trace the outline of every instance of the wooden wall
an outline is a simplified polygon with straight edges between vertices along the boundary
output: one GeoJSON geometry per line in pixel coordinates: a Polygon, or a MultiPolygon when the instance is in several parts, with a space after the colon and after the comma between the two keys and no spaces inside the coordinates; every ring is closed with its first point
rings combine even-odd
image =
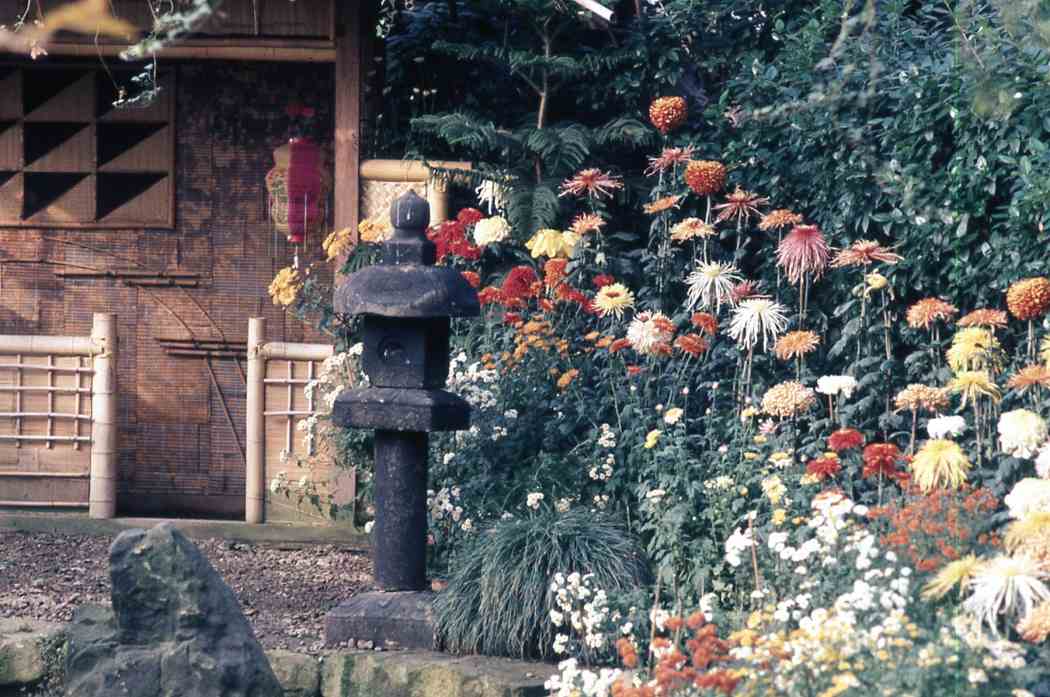
{"type": "MultiPolygon", "coordinates": [[[[87,335],[94,311],[118,314],[122,442],[118,514],[243,516],[244,480],[244,364],[228,359],[211,360],[170,354],[191,340],[244,347],[249,316],[266,316],[268,339],[280,341],[324,340],[271,304],[266,289],[276,270],[290,263],[292,251],[268,223],[264,177],[272,165],[272,150],[285,139],[287,124],[284,108],[294,97],[317,108],[322,142],[331,144],[334,69],[332,65],[212,62],[169,64],[176,72],[176,226],[174,230],[144,229],[116,230],[0,229],[0,333],[87,335]],[[140,279],[76,278],[55,274],[65,268],[47,261],[108,270],[150,270],[193,279],[181,287],[142,284],[140,279]],[[238,431],[235,437],[225,410],[238,431]]],[[[321,255],[319,237],[307,241],[313,256],[321,255]]]]}

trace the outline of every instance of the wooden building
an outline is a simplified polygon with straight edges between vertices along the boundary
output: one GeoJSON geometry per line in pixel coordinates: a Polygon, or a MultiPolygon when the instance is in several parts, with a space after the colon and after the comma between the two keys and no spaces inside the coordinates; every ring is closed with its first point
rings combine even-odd
{"type": "MultiPolygon", "coordinates": [[[[316,109],[320,141],[327,147],[334,181],[326,228],[357,225],[359,197],[359,151],[365,69],[372,61],[377,0],[225,0],[222,15],[200,33],[159,54],[160,98],[144,109],[113,109],[112,103],[132,72],[115,56],[122,47],[83,37],[61,37],[38,61],[10,55],[0,62],[0,334],[81,336],[90,333],[93,313],[109,312],[117,315],[120,450],[117,513],[242,517],[245,493],[245,351],[249,317],[267,317],[267,337],[277,341],[324,341],[268,301],[267,287],[277,270],[289,264],[293,250],[269,221],[265,179],[276,147],[287,139],[286,106],[295,99],[316,109]]],[[[115,14],[146,28],[152,21],[144,0],[114,0],[115,14]]],[[[0,0],[0,23],[14,17],[26,6],[23,0],[0,0]]],[[[6,441],[0,448],[0,475],[22,445],[6,441]]],[[[306,257],[320,256],[321,235],[306,239],[306,257]]],[[[10,498],[11,480],[0,477],[0,501],[10,498]]]]}

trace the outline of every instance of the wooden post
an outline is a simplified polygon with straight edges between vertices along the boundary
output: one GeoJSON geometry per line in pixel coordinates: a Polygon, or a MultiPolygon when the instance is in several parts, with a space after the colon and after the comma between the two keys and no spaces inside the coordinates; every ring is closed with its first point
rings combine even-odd
{"type": "Polygon", "coordinates": [[[92,414],[89,496],[89,514],[91,518],[114,518],[116,511],[116,485],[118,465],[118,427],[117,358],[118,342],[116,330],[116,314],[96,313],[93,317],[91,340],[93,347],[92,414]]]}
{"type": "Polygon", "coordinates": [[[362,0],[355,2],[339,3],[339,15],[336,36],[335,96],[335,171],[334,194],[334,229],[352,228],[356,234],[359,218],[359,182],[362,104],[362,84],[366,71],[363,61],[364,57],[364,37],[372,35],[373,27],[363,25],[373,14],[369,6],[373,0],[362,0]]]}
{"type": "Polygon", "coordinates": [[[263,523],[265,519],[265,440],[264,415],[266,359],[262,352],[265,341],[265,318],[254,317],[249,319],[247,348],[246,443],[246,465],[245,518],[248,523],[263,523]]]}

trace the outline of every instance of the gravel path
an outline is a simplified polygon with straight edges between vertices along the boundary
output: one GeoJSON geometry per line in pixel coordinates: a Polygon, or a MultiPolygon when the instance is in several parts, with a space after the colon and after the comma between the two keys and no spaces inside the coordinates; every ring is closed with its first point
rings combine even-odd
{"type": "MultiPolygon", "coordinates": [[[[324,545],[311,545],[287,550],[270,545],[253,545],[215,540],[200,540],[197,545],[236,594],[263,647],[317,653],[323,648],[323,618],[329,609],[354,594],[372,587],[371,563],[366,554],[324,545]]],[[[49,621],[69,621],[74,609],[82,603],[109,603],[108,538],[64,535],[51,533],[0,531],[0,617],[29,617],[49,621]]]]}

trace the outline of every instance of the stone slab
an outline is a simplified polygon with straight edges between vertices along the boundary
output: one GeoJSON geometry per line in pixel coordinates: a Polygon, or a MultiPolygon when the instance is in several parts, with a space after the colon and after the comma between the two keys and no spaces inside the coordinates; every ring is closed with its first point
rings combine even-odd
{"type": "Polygon", "coordinates": [[[370,642],[371,647],[386,649],[436,649],[435,626],[433,612],[434,593],[427,591],[402,591],[398,592],[373,592],[360,594],[342,603],[325,616],[325,644],[334,647],[352,643],[359,647],[364,643],[370,642]]]}
{"type": "Polygon", "coordinates": [[[27,685],[35,684],[44,678],[48,670],[45,652],[50,643],[62,640],[64,627],[60,624],[15,618],[0,618],[0,686],[27,685]]]}
{"type": "Polygon", "coordinates": [[[320,694],[321,672],[320,664],[317,657],[284,650],[269,650],[266,654],[274,673],[284,689],[284,697],[316,697],[320,694]]]}

